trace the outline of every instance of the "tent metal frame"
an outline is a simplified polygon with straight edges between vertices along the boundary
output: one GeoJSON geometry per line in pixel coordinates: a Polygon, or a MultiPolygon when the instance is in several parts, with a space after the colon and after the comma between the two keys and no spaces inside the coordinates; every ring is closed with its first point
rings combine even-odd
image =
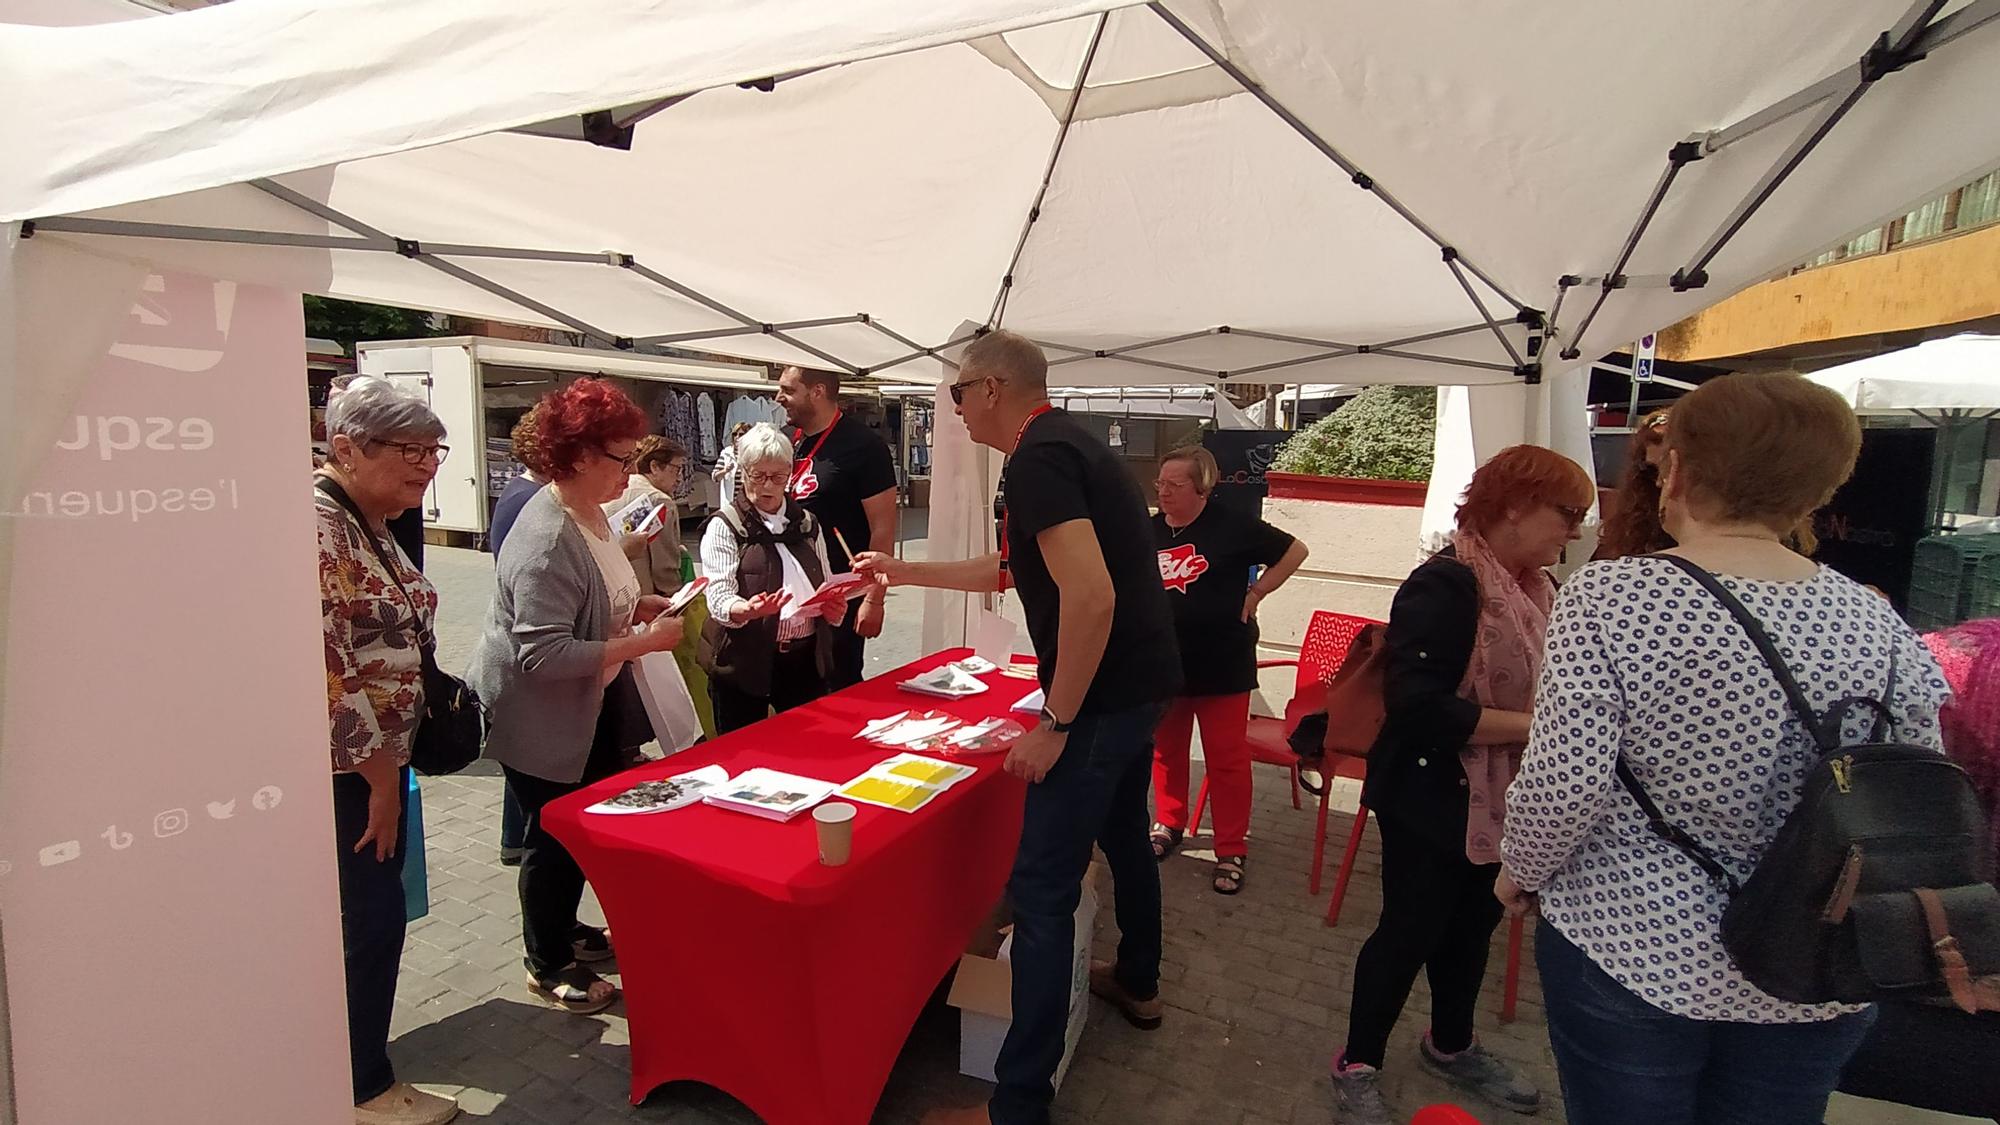
{"type": "MultiPolygon", "coordinates": [[[[656,354],[665,348],[764,334],[851,376],[877,376],[918,359],[935,358],[954,369],[958,365],[944,353],[1001,324],[1018,268],[1049,191],[1110,18],[1108,11],[1098,16],[1036,192],[984,329],[926,347],[865,312],[793,321],[765,321],[726,304],[617,251],[575,251],[432,242],[396,236],[271,179],[253,181],[251,186],[351,234],[322,235],[65,216],[22,222],[22,237],[32,237],[37,231],[398,254],[537,314],[606,348],[656,354]],[[621,335],[496,281],[452,259],[521,260],[618,267],[732,322],[729,327],[637,336],[621,335]],[[846,324],[864,324],[909,351],[870,366],[852,362],[796,336],[798,331],[846,324]]],[[[1241,329],[1227,325],[1105,349],[1037,340],[1046,351],[1062,353],[1050,366],[1106,358],[1153,371],[1169,371],[1215,383],[1356,356],[1378,355],[1462,369],[1511,374],[1530,384],[1540,382],[1539,350],[1546,318],[1513,296],[1204,38],[1156,1],[1146,6],[1316,149],[1438,247],[1443,263],[1466,293],[1481,318],[1477,324],[1370,343],[1356,343],[1241,329]],[[1138,353],[1216,335],[1233,335],[1307,347],[1305,354],[1235,369],[1204,368],[1138,353]],[[1489,331],[1512,362],[1492,362],[1411,351],[1409,345],[1489,331]],[[1511,319],[1529,329],[1524,355],[1472,286],[1475,279],[1512,308],[1511,319]]],[[[690,97],[692,93],[524,127],[510,131],[629,149],[636,124],[690,97]]],[[[736,85],[768,91],[811,70],[736,85]]]]}
{"type": "MultiPolygon", "coordinates": [[[[1060,353],[1051,367],[1098,358],[1217,383],[1358,356],[1377,355],[1462,369],[1510,374],[1531,385],[1541,382],[1543,341],[1558,334],[1558,320],[1570,289],[1595,288],[1598,293],[1569,339],[1581,340],[1615,290],[1640,287],[1691,290],[1707,284],[1706,267],[1874,84],[1941,47],[2000,19],[2000,0],[1977,0],[1940,19],[1946,0],[1916,0],[1894,26],[1882,33],[1858,62],[1724,128],[1694,134],[1671,147],[1666,167],[1645,201],[1617,258],[1602,275],[1560,277],[1548,312],[1526,305],[1161,2],[1153,0],[1145,6],[1315,149],[1437,247],[1441,260],[1477,311],[1479,323],[1367,344],[1244,329],[1225,325],[1106,349],[1037,340],[1046,350],[1060,353]],[[1630,276],[1624,271],[1685,166],[1810,110],[1813,116],[1779,158],[1682,268],[1669,276],[1630,276]],[[1309,348],[1299,356],[1233,369],[1202,368],[1141,353],[1216,334],[1234,335],[1309,348]],[[1411,345],[1479,332],[1493,335],[1508,363],[1409,351],[1411,345]],[[1481,286],[1506,305],[1497,316],[1479,292],[1481,286]],[[1525,347],[1506,333],[1508,324],[1526,327],[1525,347]]],[[[927,357],[957,367],[946,353],[1002,322],[1017,270],[1044,205],[1109,21],[1109,12],[1098,15],[1040,181],[985,327],[933,346],[922,344],[865,312],[789,321],[766,321],[739,310],[618,251],[576,251],[431,242],[398,237],[273,180],[254,180],[251,186],[350,233],[325,235],[65,216],[23,221],[23,238],[39,231],[399,254],[531,312],[611,349],[656,354],[669,347],[763,334],[844,374],[868,378],[927,357]],[[730,322],[727,327],[638,336],[619,335],[460,264],[463,259],[527,260],[620,268],[730,322]],[[852,362],[795,335],[800,331],[847,324],[863,324],[907,351],[873,365],[852,362]]],[[[511,131],[628,148],[636,124],[690,97],[689,93],[511,131]]],[[[766,91],[809,70],[735,84],[766,91]]],[[[1581,358],[1574,343],[1560,352],[1564,361],[1581,358]]]]}
{"type": "MultiPolygon", "coordinates": [[[[1552,333],[1568,290],[1593,285],[1599,292],[1570,338],[1581,341],[1613,292],[1627,287],[1661,285],[1660,277],[1628,277],[1624,271],[1683,168],[1798,115],[1812,111],[1805,125],[1713,232],[1663,284],[1679,293],[1701,288],[1710,281],[1706,268],[1852,109],[1882,79],[1924,59],[1931,52],[2000,19],[2000,0],[1976,0],[1950,15],[1938,18],[1947,0],[1915,0],[1896,23],[1879,35],[1857,62],[1723,128],[1693,134],[1669,148],[1666,167],[1642,207],[1616,260],[1604,274],[1593,277],[1566,275],[1560,279],[1549,326],[1552,333]]],[[[1580,350],[1574,343],[1559,353],[1564,360],[1580,359],[1580,350]]]]}

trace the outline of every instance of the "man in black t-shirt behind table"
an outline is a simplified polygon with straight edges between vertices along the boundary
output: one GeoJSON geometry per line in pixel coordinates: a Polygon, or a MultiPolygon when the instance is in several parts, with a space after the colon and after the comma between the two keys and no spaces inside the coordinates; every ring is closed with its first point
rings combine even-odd
{"type": "MultiPolygon", "coordinates": [[[[845,416],[838,408],[839,376],[792,366],[781,372],[776,399],[791,421],[795,461],[788,492],[828,530],[826,546],[832,574],[852,569],[848,549],[894,554],[896,538],[897,500],[894,460],[885,441],[857,419],[845,416]]],[[[885,593],[878,587],[867,594],[858,609],[833,629],[833,664],[828,686],[837,692],[862,680],[865,640],[881,635],[885,593]]]]}
{"type": "Polygon", "coordinates": [[[856,558],[856,570],[881,576],[886,582],[990,593],[1008,584],[1018,587],[1047,700],[1039,723],[1010,748],[1005,768],[1030,782],[1021,839],[1008,889],[1014,912],[1012,1022],[995,1065],[997,1088],[988,1106],[932,1116],[935,1124],[1047,1125],[1065,1035],[1075,918],[1093,842],[1102,847],[1114,878],[1115,916],[1122,935],[1116,964],[1092,966],[1090,987],[1136,1026],[1151,1030],[1162,1023],[1158,984],[1162,937],[1159,875],[1149,844],[1147,797],[1154,730],[1180,685],[1181,668],[1143,496],[1128,469],[1075,419],[1047,402],[1046,359],[1034,343],[1010,332],[992,332],[969,345],[951,392],[972,439],[1012,456],[1003,475],[1004,524],[1000,552],[958,562],[906,562],[872,551],[856,558]]]}

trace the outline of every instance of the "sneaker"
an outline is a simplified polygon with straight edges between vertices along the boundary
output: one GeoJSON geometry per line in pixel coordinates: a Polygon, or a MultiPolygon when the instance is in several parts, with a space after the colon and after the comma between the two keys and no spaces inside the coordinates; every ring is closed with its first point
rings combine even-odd
{"type": "Polygon", "coordinates": [[[1542,1102],[1539,1091],[1511,1067],[1487,1052],[1476,1041],[1464,1051],[1449,1055],[1439,1052],[1434,1046],[1427,1031],[1420,1046],[1420,1062],[1428,1070],[1463,1090],[1480,1095],[1495,1104],[1516,1113],[1533,1114],[1539,1111],[1542,1102]]]}
{"type": "Polygon", "coordinates": [[[427,1093],[407,1083],[398,1082],[380,1096],[355,1107],[355,1125],[444,1125],[459,1114],[459,1106],[455,1100],[427,1093]]]}
{"type": "Polygon", "coordinates": [[[1396,1125],[1380,1089],[1380,1072],[1377,1068],[1361,1064],[1337,1064],[1331,1075],[1337,1113],[1336,1118],[1338,1125],[1396,1125]]]}

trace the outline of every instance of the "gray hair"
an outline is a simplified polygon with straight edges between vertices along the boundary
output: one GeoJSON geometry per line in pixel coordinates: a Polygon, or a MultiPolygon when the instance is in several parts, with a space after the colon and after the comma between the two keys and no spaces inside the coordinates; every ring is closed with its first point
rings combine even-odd
{"type": "Polygon", "coordinates": [[[329,438],[344,434],[357,443],[412,439],[443,440],[447,432],[443,423],[421,399],[404,391],[388,380],[372,376],[353,376],[336,382],[326,412],[326,431],[329,438]]]}
{"type": "Polygon", "coordinates": [[[780,462],[789,468],[794,459],[794,448],[790,440],[770,423],[760,423],[753,426],[736,444],[739,469],[747,471],[750,466],[770,461],[780,462]]]}

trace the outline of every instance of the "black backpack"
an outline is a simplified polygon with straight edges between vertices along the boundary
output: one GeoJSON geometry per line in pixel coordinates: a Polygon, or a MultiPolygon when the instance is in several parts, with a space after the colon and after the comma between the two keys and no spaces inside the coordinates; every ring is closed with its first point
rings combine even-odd
{"type": "MultiPolygon", "coordinates": [[[[1964,1011],[2000,1011],[2000,889],[1993,886],[1992,858],[1980,805],[1965,771],[1932,749],[1892,741],[1890,708],[1880,699],[1852,698],[1840,701],[1824,717],[1815,712],[1761,625],[1713,575],[1683,557],[1661,556],[1676,564],[1724,604],[1759,650],[1820,751],[1799,800],[1750,878],[1740,883],[1705,846],[1665,818],[1621,757],[1616,774],[1647,816],[1651,831],[1687,855],[1729,893],[1722,923],[1723,945],[1749,982],[1780,1000],[1807,1003],[1947,998],[1964,1011]],[[1843,722],[1855,706],[1874,712],[1875,723],[1869,742],[1842,746],[1843,722]]],[[[1893,696],[1896,671],[1892,661],[1888,693],[1893,696]]]]}

